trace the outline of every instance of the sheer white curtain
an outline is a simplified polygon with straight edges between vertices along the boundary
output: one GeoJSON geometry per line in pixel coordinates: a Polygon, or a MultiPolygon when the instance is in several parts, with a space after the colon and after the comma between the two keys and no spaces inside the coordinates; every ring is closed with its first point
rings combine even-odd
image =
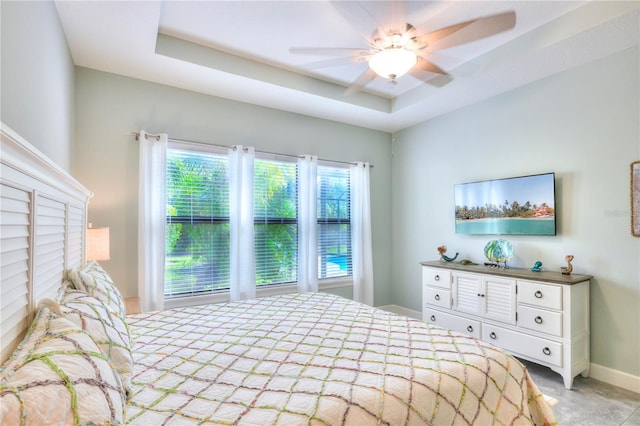
{"type": "Polygon", "coordinates": [[[163,309],[164,291],[165,245],[166,187],[166,161],[168,138],[166,134],[150,135],[144,131],[140,131],[139,138],[139,196],[138,241],[138,293],[141,300],[141,307],[143,311],[159,310],[163,309]]]}
{"type": "Polygon", "coordinates": [[[352,249],[353,287],[353,296],[354,300],[373,306],[374,300],[374,293],[371,224],[370,201],[370,189],[369,162],[359,162],[351,166],[351,227],[352,249]]]}
{"type": "Polygon", "coordinates": [[[254,244],[254,205],[253,201],[254,183],[254,170],[255,148],[239,145],[229,149],[229,191],[230,213],[230,301],[236,301],[255,298],[256,294],[254,244]]]}
{"type": "Polygon", "coordinates": [[[298,160],[298,184],[299,188],[298,195],[298,262],[297,275],[299,292],[318,292],[318,287],[317,220],[317,156],[306,155],[298,160]]]}

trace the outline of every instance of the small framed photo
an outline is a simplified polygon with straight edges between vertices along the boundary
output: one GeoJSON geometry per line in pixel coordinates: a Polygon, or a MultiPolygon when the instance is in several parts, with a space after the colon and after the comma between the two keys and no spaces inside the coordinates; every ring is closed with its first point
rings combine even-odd
{"type": "Polygon", "coordinates": [[[637,161],[630,164],[630,187],[631,209],[631,232],[633,236],[640,237],[640,161],[637,161]]]}

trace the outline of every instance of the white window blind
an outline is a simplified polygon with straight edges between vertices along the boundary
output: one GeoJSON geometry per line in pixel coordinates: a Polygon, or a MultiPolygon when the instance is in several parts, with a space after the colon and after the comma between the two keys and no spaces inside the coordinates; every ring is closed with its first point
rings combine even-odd
{"type": "Polygon", "coordinates": [[[254,177],[254,220],[256,279],[257,285],[262,285],[295,282],[297,278],[297,270],[296,257],[298,243],[297,238],[297,164],[283,161],[262,159],[256,159],[254,177]]]}
{"type": "Polygon", "coordinates": [[[202,293],[229,288],[229,204],[228,163],[226,155],[212,152],[170,148],[167,155],[167,219],[165,281],[165,296],[171,296],[202,293]]]}
{"type": "MultiPolygon", "coordinates": [[[[229,288],[230,229],[229,224],[229,169],[227,152],[207,146],[175,143],[169,145],[167,157],[167,187],[165,289],[165,297],[196,295],[229,288]]],[[[257,286],[293,283],[297,282],[298,216],[298,167],[295,158],[259,153],[254,162],[254,235],[255,281],[257,286]]],[[[332,163],[320,163],[318,167],[317,186],[318,279],[348,277],[352,275],[350,208],[350,168],[332,163]]]]}
{"type": "Polygon", "coordinates": [[[317,206],[318,226],[318,279],[352,276],[350,208],[350,169],[346,168],[318,165],[318,186],[317,190],[318,198],[317,206]]]}

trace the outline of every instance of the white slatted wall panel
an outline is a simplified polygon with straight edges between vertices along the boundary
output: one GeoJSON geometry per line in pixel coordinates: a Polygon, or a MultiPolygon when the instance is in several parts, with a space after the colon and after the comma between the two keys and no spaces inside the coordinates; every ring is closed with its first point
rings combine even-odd
{"type": "Polygon", "coordinates": [[[66,268],[74,268],[81,265],[84,257],[83,249],[84,249],[83,239],[85,226],[85,206],[69,205],[67,216],[67,259],[66,268]]]}
{"type": "Polygon", "coordinates": [[[13,346],[17,345],[30,321],[29,308],[29,286],[31,226],[30,216],[31,206],[31,196],[30,192],[3,183],[0,187],[0,221],[2,228],[0,235],[0,261],[2,284],[0,291],[0,309],[2,349],[1,359],[6,359],[10,353],[6,353],[13,346]]]}
{"type": "Polygon", "coordinates": [[[0,363],[7,359],[20,341],[33,318],[37,304],[43,298],[51,298],[55,296],[62,282],[66,269],[82,265],[85,258],[84,254],[86,227],[86,206],[92,194],[72,177],[5,125],[0,123],[0,231],[0,363]]]}
{"type": "Polygon", "coordinates": [[[45,298],[54,298],[64,277],[65,265],[66,210],[66,204],[37,194],[35,208],[35,233],[34,256],[34,290],[35,300],[41,300],[45,298]]]}

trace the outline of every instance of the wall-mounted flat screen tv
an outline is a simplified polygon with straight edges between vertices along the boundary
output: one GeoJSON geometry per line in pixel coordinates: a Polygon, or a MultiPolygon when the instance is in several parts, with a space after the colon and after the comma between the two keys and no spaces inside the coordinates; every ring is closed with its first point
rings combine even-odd
{"type": "Polygon", "coordinates": [[[454,185],[455,213],[455,226],[457,234],[525,235],[556,235],[555,186],[555,173],[546,173],[542,174],[458,184],[454,185]]]}

